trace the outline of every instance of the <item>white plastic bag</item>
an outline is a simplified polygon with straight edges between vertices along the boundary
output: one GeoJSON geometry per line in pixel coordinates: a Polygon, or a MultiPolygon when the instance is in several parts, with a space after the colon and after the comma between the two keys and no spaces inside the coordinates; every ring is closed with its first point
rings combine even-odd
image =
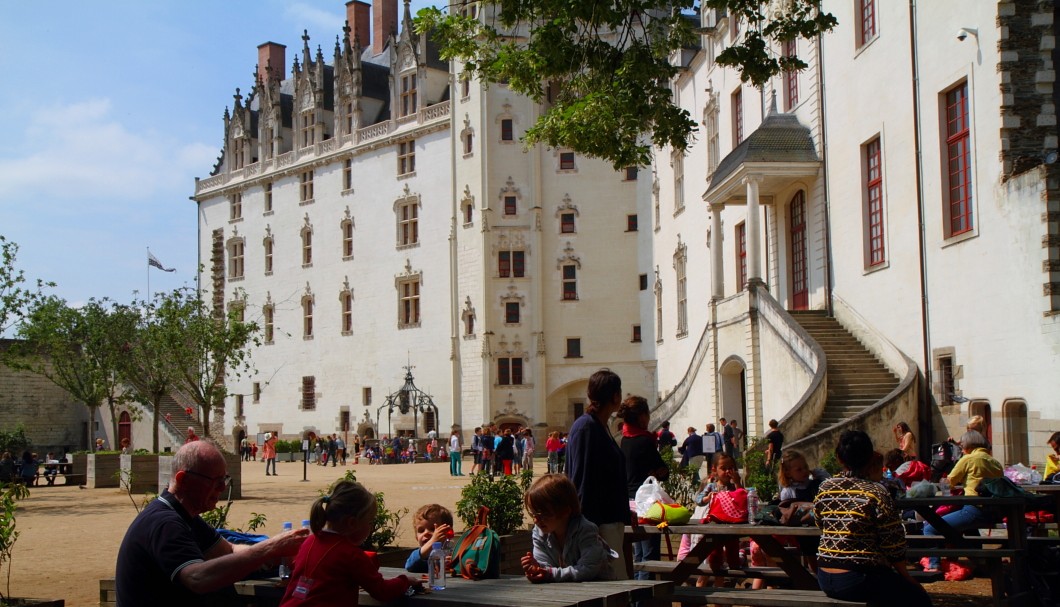
{"type": "Polygon", "coordinates": [[[657,502],[665,504],[671,504],[676,503],[667,493],[663,488],[659,481],[653,476],[648,476],[636,492],[634,500],[638,516],[645,516],[649,508],[657,502]]]}
{"type": "Polygon", "coordinates": [[[1021,463],[1018,463],[1013,465],[1009,466],[1004,469],[1004,476],[1016,484],[1021,485],[1032,484],[1032,469],[1021,463]]]}

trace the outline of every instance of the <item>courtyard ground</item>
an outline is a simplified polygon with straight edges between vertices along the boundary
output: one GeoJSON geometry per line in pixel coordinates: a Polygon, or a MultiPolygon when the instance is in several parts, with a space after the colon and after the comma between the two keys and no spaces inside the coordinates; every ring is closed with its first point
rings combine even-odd
{"type": "MultiPolygon", "coordinates": [[[[126,528],[137,514],[128,495],[116,489],[80,489],[76,486],[34,487],[28,499],[20,503],[17,528],[21,535],[14,549],[11,573],[11,596],[65,598],[67,607],[95,607],[98,603],[98,579],[113,577],[117,552],[126,528]]],[[[228,519],[235,526],[244,528],[254,512],[267,516],[265,534],[279,531],[283,521],[299,522],[308,517],[309,507],[320,491],[346,472],[342,467],[308,465],[304,483],[302,463],[278,463],[279,476],[264,476],[264,463],[246,461],[243,465],[243,499],[234,502],[228,519]]],[[[363,461],[354,468],[358,480],[371,490],[385,492],[387,506],[392,509],[408,508],[411,512],[424,503],[437,502],[453,510],[468,477],[450,477],[447,463],[369,466],[363,461]]],[[[966,582],[938,582],[927,587],[938,607],[977,607],[989,605],[989,580],[978,579],[966,582]]],[[[410,516],[401,523],[398,544],[408,546],[414,544],[410,516]]],[[[7,571],[0,569],[0,589],[4,588],[7,571]]],[[[541,474],[545,469],[544,462],[539,460],[535,469],[541,474]]],[[[471,468],[465,461],[465,473],[471,468]]]]}

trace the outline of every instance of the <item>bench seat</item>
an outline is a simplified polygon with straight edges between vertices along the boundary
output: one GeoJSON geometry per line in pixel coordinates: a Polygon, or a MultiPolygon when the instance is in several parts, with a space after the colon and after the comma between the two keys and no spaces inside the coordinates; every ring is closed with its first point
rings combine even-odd
{"type": "Polygon", "coordinates": [[[846,601],[830,598],[821,591],[810,590],[772,589],[753,590],[749,589],[677,587],[671,597],[663,597],[663,601],[670,601],[687,605],[744,605],[752,607],[846,607],[867,606],[867,603],[846,601]]]}

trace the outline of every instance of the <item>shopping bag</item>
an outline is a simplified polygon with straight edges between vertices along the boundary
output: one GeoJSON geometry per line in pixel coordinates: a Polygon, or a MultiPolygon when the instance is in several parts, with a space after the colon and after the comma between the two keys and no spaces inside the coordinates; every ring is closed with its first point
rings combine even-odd
{"type": "Polygon", "coordinates": [[[644,517],[650,507],[656,503],[672,504],[676,502],[669,496],[660,483],[654,476],[648,476],[636,492],[634,500],[638,517],[644,517]]]}
{"type": "Polygon", "coordinates": [[[746,523],[748,519],[747,491],[743,488],[738,488],[733,490],[716,492],[712,495],[708,511],[708,518],[711,522],[728,523],[746,523]]]}

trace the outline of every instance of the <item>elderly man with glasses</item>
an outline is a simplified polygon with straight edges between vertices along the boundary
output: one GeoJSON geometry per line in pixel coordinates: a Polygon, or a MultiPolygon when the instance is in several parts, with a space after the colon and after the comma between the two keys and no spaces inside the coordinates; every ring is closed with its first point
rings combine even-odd
{"type": "Polygon", "coordinates": [[[215,508],[221,495],[230,483],[225,461],[219,449],[209,441],[201,440],[183,445],[174,456],[174,471],[169,487],[140,513],[129,527],[120,548],[116,565],[117,604],[122,607],[144,606],[169,606],[226,604],[236,597],[232,584],[265,565],[275,565],[283,556],[294,556],[308,534],[304,529],[286,532],[254,545],[232,545],[199,516],[215,508]]]}

